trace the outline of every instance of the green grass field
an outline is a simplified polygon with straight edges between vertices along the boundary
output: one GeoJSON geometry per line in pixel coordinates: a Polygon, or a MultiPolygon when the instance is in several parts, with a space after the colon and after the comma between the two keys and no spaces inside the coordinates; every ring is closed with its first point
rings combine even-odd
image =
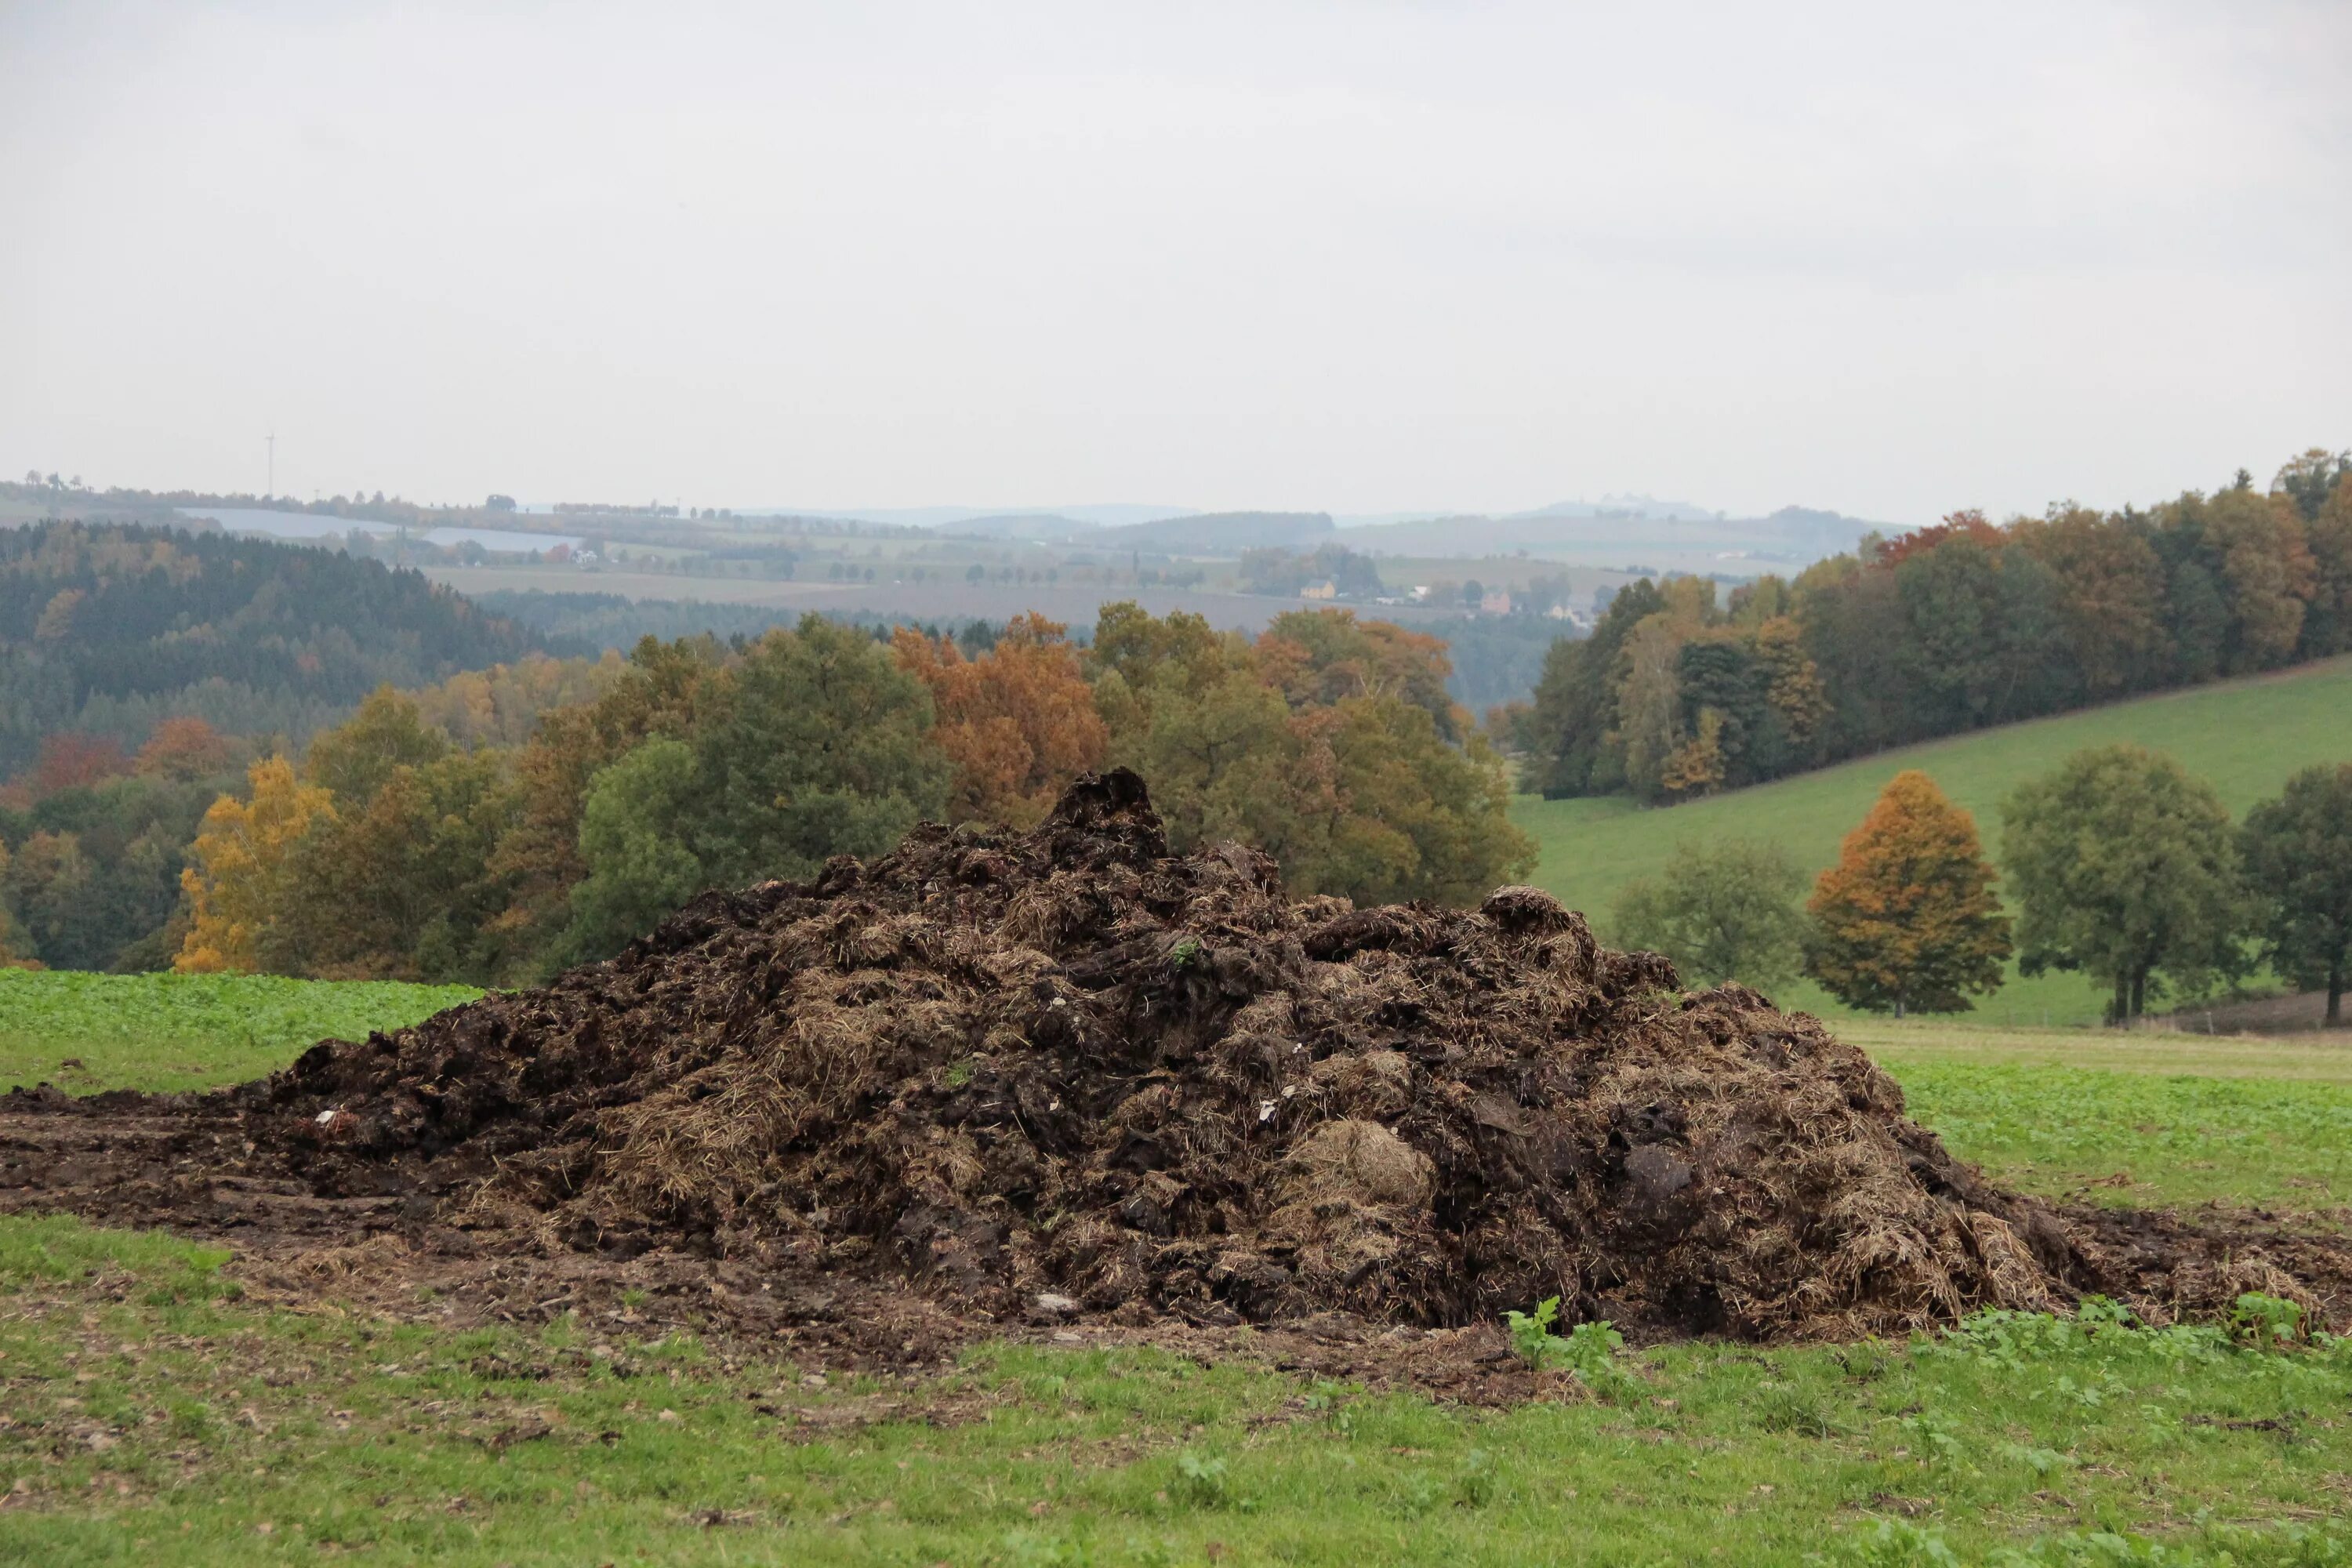
{"type": "Polygon", "coordinates": [[[180,1091],[247,1080],[284,1066],[302,1049],[324,1037],[363,1038],[371,1029],[398,1027],[480,994],[475,988],[381,983],[317,983],[259,975],[106,974],[0,969],[0,1089],[47,1081],[78,1094],[117,1087],[180,1091]]]}
{"type": "MultiPolygon", "coordinates": [[[[2293,773],[2314,763],[2352,760],[2352,658],[2337,658],[2279,674],[2194,689],[1910,747],[1683,805],[1643,810],[1625,797],[1553,801],[1523,795],[1514,804],[1513,818],[1537,839],[1540,857],[1535,881],[1606,929],[1609,910],[1626,881],[1655,872],[1678,843],[1742,837],[1778,844],[1808,873],[1827,867],[1889,779],[1903,769],[1922,768],[1957,803],[1974,814],[1989,856],[2000,863],[2000,804],[2013,788],[2084,747],[2130,741],[2167,752],[2214,785],[2233,814],[2276,792],[2293,773]]],[[[2012,973],[2009,984],[1978,1005],[1978,1016],[1990,1023],[2068,1026],[2097,1022],[2105,997],[2080,975],[2052,974],[2027,981],[2012,973]]],[[[1844,1012],[1817,987],[1801,984],[1776,1000],[1829,1016],[1844,1012]]]]}
{"type": "Polygon", "coordinates": [[[1485,1413],[1135,1348],[986,1346],[921,1384],[821,1374],[775,1359],[731,1357],[689,1335],[595,1341],[580,1322],[464,1331],[248,1306],[225,1292],[215,1254],[56,1221],[0,1226],[0,1560],[45,1564],[294,1563],[359,1553],[373,1563],[1454,1564],[1757,1563],[2326,1563],[2341,1562],[2352,1355],[2344,1345],[2280,1353],[2234,1349],[2219,1330],[2098,1333],[2049,1319],[1934,1341],[1771,1352],[1694,1343],[1624,1356],[1597,1396],[1485,1413]]]}
{"type": "Polygon", "coordinates": [[[2044,1196],[2147,1207],[2218,1201],[2308,1215],[2327,1224],[2352,1218],[2352,1041],[2257,1040],[2173,1034],[2022,1030],[1882,1019],[1840,1023],[1838,1033],[1867,1050],[1904,1085],[1910,1113],[2007,1185],[2044,1196]]]}
{"type": "MultiPolygon", "coordinates": [[[[1907,1342],[1771,1349],[1693,1342],[1621,1353],[1586,1394],[1493,1413],[1127,1344],[981,1345],[934,1374],[877,1379],[793,1362],[772,1348],[579,1319],[475,1329],[389,1321],[331,1301],[247,1299],[225,1249],[48,1217],[0,1216],[0,1563],[306,1563],[352,1553],[376,1563],[1528,1564],[1778,1563],[2322,1564],[2352,1563],[2352,1343],[2253,1351],[2212,1326],[2151,1333],[2039,1318],[1907,1342]]],[[[2110,1199],[2289,1204],[2326,1224],[2352,1184],[2352,1053],[2328,1046],[1874,1022],[1847,1031],[1904,1081],[1917,1113],[2006,1179],[2057,1193],[2127,1167],[2136,1184],[2110,1199]]],[[[135,978],[24,974],[1,981],[0,1043],[106,1038],[111,1079],[220,1083],[283,1063],[320,1031],[352,1035],[410,1021],[436,1000],[423,989],[302,983],[142,990],[135,978]]]]}

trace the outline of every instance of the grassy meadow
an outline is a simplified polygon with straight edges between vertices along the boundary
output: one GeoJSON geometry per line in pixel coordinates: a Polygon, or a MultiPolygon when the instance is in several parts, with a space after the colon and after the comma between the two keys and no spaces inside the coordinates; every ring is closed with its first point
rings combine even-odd
{"type": "Polygon", "coordinates": [[[2341,1563],[2352,1437],[2340,1415],[2352,1374],[2347,1343],[2281,1352],[2240,1348],[2219,1327],[2150,1332],[2030,1319],[1917,1342],[1771,1351],[1700,1342],[1622,1353],[1590,1395],[1490,1413],[1122,1345],[985,1345],[917,1380],[830,1373],[680,1333],[636,1341],[566,1314],[542,1325],[459,1330],[246,1303],[222,1277],[218,1252],[57,1221],[0,1222],[1,1561],[47,1564],[307,1563],[359,1553],[371,1563],[1466,1564],[1735,1563],[2341,1563]]]}
{"type": "Polygon", "coordinates": [[[1840,1036],[1869,1051],[1904,1087],[1910,1113],[2007,1185],[2039,1195],[2147,1208],[2219,1202],[2306,1215],[2325,1224],[2352,1219],[2352,1041],[2268,1040],[2158,1033],[1984,1028],[1937,1022],[1878,1020],[1837,1023],[1840,1036]]]}
{"type": "MultiPolygon", "coordinates": [[[[1583,1395],[1496,1413],[1115,1342],[981,1345],[918,1375],[874,1377],[790,1360],[781,1350],[579,1317],[486,1328],[381,1318],[328,1302],[247,1299],[227,1249],[49,1216],[0,1216],[0,1563],[269,1563],[357,1555],[382,1563],[1460,1564],[1694,1563],[2319,1564],[2352,1562],[2352,1345],[2256,1351],[2213,1326],[2155,1332],[2062,1320],[1996,1321],[1914,1342],[1770,1349],[1700,1342],[1622,1352],[1583,1395]]],[[[2338,1224],[2352,1178],[2352,1053],[2326,1046],[1875,1021],[1848,1030],[1905,1083],[1916,1113],[2005,1179],[2056,1194],[2128,1171],[2107,1201],[2278,1205],[2338,1224]]],[[[469,992],[336,984],[8,974],[0,979],[0,1083],[70,1046],[108,1082],[224,1083],[283,1063],[316,1037],[396,1026],[469,992]]]]}
{"type": "Polygon", "coordinates": [[[196,1089],[248,1080],[284,1066],[307,1047],[325,1037],[362,1038],[372,1029],[398,1027],[481,994],[473,987],[381,983],[321,983],[263,975],[110,974],[0,969],[0,1089],[47,1081],[77,1094],[126,1087],[155,1091],[196,1089]]]}
{"type": "MultiPolygon", "coordinates": [[[[1888,780],[1906,768],[1924,769],[1955,802],[1973,814],[1990,858],[2000,864],[2000,804],[2013,788],[2085,747],[2129,741],[2164,752],[2213,784],[2234,815],[2277,791],[2293,773],[2314,763],[2352,759],[2352,657],[2270,675],[2198,688],[1912,746],[1686,805],[1644,810],[1626,797],[1549,801],[1525,795],[1515,802],[1513,818],[1538,842],[1538,884],[1591,916],[1605,933],[1610,910],[1625,882],[1657,871],[1677,844],[1738,837],[1776,843],[1810,874],[1834,863],[1843,837],[1857,826],[1888,780]]],[[[2050,974],[2028,980],[2012,973],[2007,986],[1978,1004],[1976,1018],[1991,1024],[2069,1026],[2098,1022],[2105,997],[2080,975],[2050,974]]],[[[1775,999],[1829,1017],[1846,1012],[1817,987],[1803,983],[1775,999]]]]}

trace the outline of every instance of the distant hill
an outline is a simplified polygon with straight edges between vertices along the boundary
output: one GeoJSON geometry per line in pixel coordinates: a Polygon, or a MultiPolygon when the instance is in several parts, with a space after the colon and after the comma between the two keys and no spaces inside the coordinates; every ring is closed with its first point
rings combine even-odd
{"type": "Polygon", "coordinates": [[[1246,549],[1312,547],[1336,531],[1332,518],[1327,513],[1241,511],[1193,515],[1100,529],[1087,537],[1087,544],[1111,550],[1152,550],[1170,553],[1236,554],[1246,549]]]}
{"type": "Polygon", "coordinates": [[[1030,512],[992,515],[940,526],[935,531],[943,536],[1041,543],[1073,543],[1086,542],[1098,535],[1101,528],[1097,523],[1056,514],[1030,512]]]}
{"type": "Polygon", "coordinates": [[[1505,516],[1504,521],[1573,518],[1622,521],[1718,521],[1724,514],[1684,501],[1661,500],[1645,495],[1609,495],[1596,502],[1563,501],[1505,516]]]}
{"type": "Polygon", "coordinates": [[[1056,512],[1023,511],[967,518],[935,525],[935,532],[947,536],[1068,545],[1106,550],[1233,556],[1249,549],[1308,547],[1335,531],[1329,514],[1257,511],[1181,515],[1115,521],[1056,512]]]}
{"type": "Polygon", "coordinates": [[[1825,510],[1790,506],[1760,518],[1724,518],[1677,503],[1654,503],[1654,509],[1629,504],[1561,503],[1537,510],[1506,516],[1463,515],[1350,528],[1344,536],[1352,548],[1394,554],[1473,557],[1517,552],[1594,565],[1664,563],[1690,571],[1702,557],[1738,574],[1792,569],[1853,548],[1866,531],[1900,532],[1899,529],[1825,510]]]}
{"type": "Polygon", "coordinates": [[[1190,509],[1139,503],[1097,503],[1090,504],[1044,506],[1025,505],[986,508],[943,506],[867,509],[817,509],[793,507],[755,507],[736,509],[744,516],[779,516],[853,521],[922,528],[946,534],[970,534],[976,524],[984,529],[1013,520],[1046,520],[1086,527],[1118,526],[1188,515],[1190,509]]]}
{"type": "MultiPolygon", "coordinates": [[[[2314,763],[2352,761],[2352,741],[2343,719],[2352,709],[2352,656],[2262,676],[2192,688],[1918,744],[1670,807],[1643,809],[1626,795],[1554,801],[1519,796],[1512,816],[1538,843],[1540,858],[1533,880],[1606,928],[1618,892],[1633,878],[1655,876],[1676,845],[1741,837],[1778,844],[1809,877],[1834,862],[1842,837],[1857,825],[1888,781],[1902,769],[1921,768],[1958,805],[1973,813],[1988,855],[2000,862],[2000,804],[2012,789],[2084,747],[2131,741],[2171,754],[2191,773],[2212,783],[2233,815],[2278,791],[2292,773],[2314,763]]],[[[2007,985],[1963,1018],[1998,1023],[2095,1024],[2105,998],[2095,984],[2079,974],[2053,973],[2025,981],[2012,973],[2007,985]]],[[[1779,1000],[1821,1013],[1840,1011],[1828,997],[1807,984],[1779,1000]]]]}
{"type": "MultiPolygon", "coordinates": [[[[667,641],[708,635],[724,641],[738,637],[755,638],[773,627],[796,626],[811,610],[808,606],[706,601],[698,599],[636,599],[608,593],[550,591],[531,588],[477,592],[467,596],[483,610],[535,631],[559,648],[586,652],[614,650],[625,653],[646,636],[667,641]]],[[[1003,623],[976,616],[957,616],[936,622],[872,611],[824,609],[824,618],[869,630],[911,625],[933,635],[950,634],[970,646],[991,646],[1003,623]]]]}
{"type": "Polygon", "coordinates": [[[134,749],[161,717],[200,716],[226,733],[303,735],[335,718],[379,684],[417,687],[547,647],[540,635],[491,615],[415,573],[319,548],[148,526],[62,521],[0,531],[0,778],[32,763],[46,734],[80,731],[134,749]]]}

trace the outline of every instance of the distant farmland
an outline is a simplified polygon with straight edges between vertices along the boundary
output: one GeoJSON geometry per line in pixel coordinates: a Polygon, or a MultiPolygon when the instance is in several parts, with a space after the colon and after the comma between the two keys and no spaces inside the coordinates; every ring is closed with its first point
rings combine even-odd
{"type": "MultiPolygon", "coordinates": [[[[1216,627],[1256,634],[1276,615],[1303,606],[1298,599],[1191,588],[1084,583],[969,584],[960,574],[917,583],[882,581],[864,583],[678,575],[612,570],[591,574],[562,566],[537,567],[433,567],[426,574],[468,595],[535,588],[552,593],[609,593],[634,599],[688,600],[772,606],[788,615],[869,612],[931,624],[1000,621],[1034,610],[1077,627],[1091,627],[1102,604],[1133,599],[1155,616],[1182,610],[1202,615],[1216,627]]],[[[1359,615],[1408,624],[1460,613],[1458,606],[1359,606],[1359,615]]]]}

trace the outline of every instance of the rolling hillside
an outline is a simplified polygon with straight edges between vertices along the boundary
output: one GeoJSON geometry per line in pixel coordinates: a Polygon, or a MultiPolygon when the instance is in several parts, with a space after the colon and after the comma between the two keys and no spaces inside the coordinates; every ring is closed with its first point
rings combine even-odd
{"type": "MultiPolygon", "coordinates": [[[[1958,803],[1974,813],[1990,855],[2000,863],[1999,804],[2013,787],[2085,746],[2133,741],[2168,752],[2214,784],[2234,814],[2272,793],[2295,770],[2315,762],[2352,759],[2352,658],[2340,658],[2274,674],[2189,689],[1909,747],[1688,805],[1645,810],[1621,797],[1549,801],[1526,795],[1514,804],[1514,819],[1537,838],[1541,854],[1536,881],[1606,928],[1609,910],[1626,880],[1655,871],[1678,842],[1740,836],[1779,843],[1809,872],[1833,862],[1843,836],[1857,824],[1886,781],[1904,768],[1923,768],[1958,803]]],[[[1987,1022],[2072,1024],[2097,1022],[2101,999],[2095,985],[2078,975],[2012,980],[1974,1015],[1987,1022]]],[[[1783,1000],[1826,1014],[1841,1010],[1808,984],[1783,1000]]]]}

